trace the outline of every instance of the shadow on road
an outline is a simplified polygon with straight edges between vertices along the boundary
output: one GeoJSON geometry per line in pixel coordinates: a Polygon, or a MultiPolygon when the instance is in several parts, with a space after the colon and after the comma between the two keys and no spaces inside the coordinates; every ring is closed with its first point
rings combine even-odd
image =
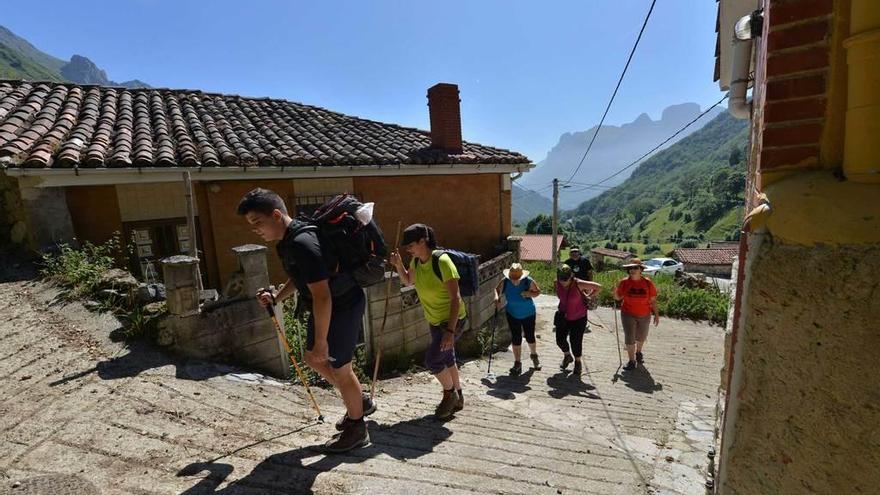
{"type": "Polygon", "coordinates": [[[547,378],[547,384],[551,389],[547,392],[552,398],[560,399],[568,396],[581,397],[591,399],[601,399],[600,395],[590,392],[597,387],[583,381],[582,375],[576,375],[565,371],[561,371],[547,378]]]}
{"type": "Polygon", "coordinates": [[[486,395],[506,400],[511,400],[515,398],[515,394],[522,394],[532,389],[528,385],[535,371],[534,369],[530,369],[515,377],[505,375],[499,376],[494,383],[485,377],[480,381],[489,388],[486,395]]]}
{"type": "Polygon", "coordinates": [[[647,368],[642,365],[637,366],[634,370],[624,371],[620,374],[620,380],[624,382],[626,386],[638,392],[652,394],[663,389],[663,385],[655,381],[647,368]]]}
{"type": "Polygon", "coordinates": [[[207,470],[208,475],[180,495],[219,494],[258,494],[281,492],[295,494],[311,494],[317,477],[344,464],[358,464],[382,455],[388,456],[399,461],[409,461],[431,453],[437,445],[449,438],[451,432],[431,415],[386,426],[382,426],[370,421],[369,425],[372,444],[345,454],[324,456],[317,446],[310,446],[272,455],[256,466],[249,474],[217,490],[235,470],[232,465],[213,461],[191,463],[178,472],[178,476],[194,476],[207,470]]]}

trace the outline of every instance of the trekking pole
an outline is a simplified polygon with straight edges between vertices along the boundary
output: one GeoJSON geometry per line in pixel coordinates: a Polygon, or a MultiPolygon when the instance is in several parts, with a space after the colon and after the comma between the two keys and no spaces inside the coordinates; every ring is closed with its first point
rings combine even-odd
{"type": "MultiPolygon", "coordinates": [[[[376,385],[378,378],[378,373],[382,354],[384,335],[384,330],[386,325],[390,298],[391,283],[393,276],[393,272],[386,281],[386,288],[385,301],[383,313],[383,317],[378,337],[378,345],[371,384],[370,396],[371,400],[374,398],[376,385]]],[[[399,242],[401,227],[401,222],[399,221],[397,226],[394,249],[397,249],[399,242]]]]}
{"type": "Polygon", "coordinates": [[[613,303],[612,307],[614,318],[614,323],[616,340],[619,359],[619,366],[615,373],[614,377],[612,381],[615,381],[617,377],[622,366],[622,355],[620,347],[619,331],[617,309],[617,302],[616,299],[613,303]]]}
{"type": "Polygon", "coordinates": [[[323,423],[324,419],[316,400],[300,368],[294,353],[283,331],[275,313],[274,308],[276,302],[274,294],[270,291],[264,290],[259,294],[268,293],[272,299],[272,305],[265,306],[266,310],[273,322],[280,339],[283,343],[293,365],[296,373],[298,377],[303,384],[313,407],[318,415],[318,421],[323,423]]]}
{"type": "Polygon", "coordinates": [[[491,371],[492,358],[494,351],[494,347],[495,333],[497,325],[498,310],[496,305],[493,317],[491,322],[492,332],[491,342],[489,350],[489,356],[486,379],[492,381],[496,379],[495,375],[491,371]]]}

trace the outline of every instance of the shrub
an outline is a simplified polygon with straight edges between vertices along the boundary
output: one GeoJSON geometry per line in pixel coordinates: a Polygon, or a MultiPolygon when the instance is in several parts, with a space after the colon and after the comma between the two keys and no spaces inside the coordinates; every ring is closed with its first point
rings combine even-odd
{"type": "Polygon", "coordinates": [[[72,299],[92,296],[102,275],[114,265],[115,255],[120,252],[119,234],[115,233],[113,237],[104,244],[96,245],[86,241],[79,249],[66,244],[59,245],[56,253],[44,254],[41,259],[41,275],[63,286],[68,292],[68,297],[72,299]]]}

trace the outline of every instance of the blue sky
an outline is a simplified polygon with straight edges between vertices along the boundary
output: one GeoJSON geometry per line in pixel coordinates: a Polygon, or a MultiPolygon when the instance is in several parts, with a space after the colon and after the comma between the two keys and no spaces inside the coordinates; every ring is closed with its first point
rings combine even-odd
{"type": "MultiPolygon", "coordinates": [[[[377,1],[137,0],[94,1],[42,0],[38,2],[6,2],[0,23],[46,52],[66,60],[75,53],[90,57],[116,81],[138,78],[156,86],[284,98],[367,118],[428,129],[426,89],[438,81],[458,83],[461,90],[464,139],[521,151],[539,162],[563,132],[584,130],[598,122],[651,0],[590,0],[546,2],[510,0],[377,1]]],[[[722,96],[713,80],[715,0],[659,0],[607,122],[613,125],[631,121],[644,111],[656,120],[665,106],[693,100],[705,107],[722,96]]]]}

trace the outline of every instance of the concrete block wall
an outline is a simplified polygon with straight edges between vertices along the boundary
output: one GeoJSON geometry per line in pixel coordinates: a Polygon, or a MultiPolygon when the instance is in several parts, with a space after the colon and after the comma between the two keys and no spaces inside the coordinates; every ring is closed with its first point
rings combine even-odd
{"type": "MultiPolygon", "coordinates": [[[[200,307],[196,282],[198,271],[198,259],[186,256],[176,256],[163,260],[163,269],[167,293],[169,316],[160,326],[160,344],[169,346],[172,351],[182,356],[213,361],[226,362],[258,370],[276,377],[285,378],[289,377],[289,359],[272,321],[254,297],[258,289],[270,286],[265,247],[257,245],[246,245],[234,248],[233,252],[238,261],[239,269],[232,275],[241,282],[236,285],[236,292],[226,294],[223,300],[210,306],[200,307]]],[[[283,330],[283,317],[280,308],[276,306],[276,315],[283,330]]]]}
{"type": "MultiPolygon", "coordinates": [[[[391,283],[387,305],[387,316],[385,316],[386,294],[386,283],[380,283],[366,289],[368,304],[365,329],[368,355],[374,358],[380,345],[384,356],[396,355],[413,356],[420,359],[430,341],[429,325],[425,319],[424,314],[414,287],[402,287],[396,274],[389,274],[391,283]],[[383,329],[383,316],[386,321],[383,329]]],[[[462,340],[466,342],[476,338],[477,331],[489,323],[495,312],[493,291],[503,275],[502,271],[518,258],[518,250],[514,252],[507,252],[480,265],[480,286],[478,292],[472,297],[464,298],[468,311],[468,320],[462,340]]],[[[497,321],[496,336],[496,343],[503,346],[505,338],[510,339],[506,331],[506,319],[499,317],[497,321]]]]}

